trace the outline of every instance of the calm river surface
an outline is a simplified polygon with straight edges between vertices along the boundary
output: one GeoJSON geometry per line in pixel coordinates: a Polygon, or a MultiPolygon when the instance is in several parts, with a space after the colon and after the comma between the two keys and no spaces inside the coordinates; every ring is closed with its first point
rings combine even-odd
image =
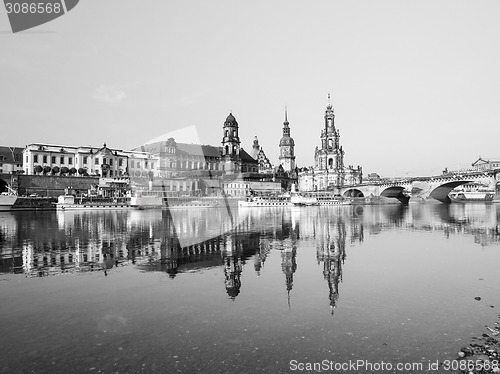
{"type": "Polygon", "coordinates": [[[500,205],[450,205],[413,204],[402,206],[267,208],[160,210],[105,212],[0,212],[0,288],[1,308],[0,371],[4,373],[148,373],[197,372],[210,373],[299,372],[300,364],[321,362],[344,363],[358,359],[373,363],[422,363],[427,370],[428,364],[456,357],[458,350],[499,318],[500,308],[500,205]]]}

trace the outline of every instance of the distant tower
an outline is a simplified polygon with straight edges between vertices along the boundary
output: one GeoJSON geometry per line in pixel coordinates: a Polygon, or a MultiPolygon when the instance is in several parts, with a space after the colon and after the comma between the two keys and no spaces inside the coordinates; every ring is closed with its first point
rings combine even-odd
{"type": "MultiPolygon", "coordinates": [[[[325,119],[324,128],[321,132],[321,148],[315,152],[315,166],[317,170],[322,170],[335,175],[335,180],[334,184],[338,186],[342,184],[343,179],[344,165],[343,156],[344,158],[344,152],[342,148],[339,144],[339,140],[340,136],[339,131],[335,126],[335,116],[333,107],[330,101],[330,95],[329,93],[327,107],[326,107],[324,119],[325,119]]],[[[328,184],[333,183],[329,178],[328,184]]]]}
{"type": "Polygon", "coordinates": [[[285,120],[283,124],[283,135],[280,141],[280,152],[279,161],[283,168],[285,172],[292,172],[295,168],[294,139],[290,137],[290,132],[289,123],[287,119],[287,111],[285,107],[285,120]]]}
{"type": "Polygon", "coordinates": [[[253,143],[251,154],[252,158],[257,159],[260,149],[260,145],[259,145],[257,136],[255,136],[253,143]]]}
{"type": "Polygon", "coordinates": [[[239,172],[239,164],[240,142],[238,132],[238,124],[234,116],[230,113],[223,125],[222,153],[222,158],[224,165],[224,170],[228,173],[234,173],[239,172]]]}

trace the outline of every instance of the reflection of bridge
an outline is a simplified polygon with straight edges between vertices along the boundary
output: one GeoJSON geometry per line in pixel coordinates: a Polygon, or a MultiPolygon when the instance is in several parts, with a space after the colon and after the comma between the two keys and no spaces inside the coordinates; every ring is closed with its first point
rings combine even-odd
{"type": "Polygon", "coordinates": [[[407,203],[409,199],[408,196],[421,200],[434,199],[444,203],[450,203],[448,195],[453,189],[461,185],[473,182],[477,182],[486,184],[498,191],[497,185],[500,180],[500,169],[483,172],[472,172],[460,174],[453,174],[430,177],[423,177],[411,178],[387,182],[373,183],[364,183],[359,185],[347,186],[340,189],[340,194],[346,197],[379,197],[394,198],[403,203],[407,203]]]}

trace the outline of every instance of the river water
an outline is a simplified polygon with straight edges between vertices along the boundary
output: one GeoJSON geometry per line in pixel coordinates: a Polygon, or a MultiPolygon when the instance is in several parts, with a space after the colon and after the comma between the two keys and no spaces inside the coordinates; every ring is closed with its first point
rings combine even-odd
{"type": "MultiPolygon", "coordinates": [[[[174,372],[233,373],[269,373],[312,372],[313,364],[328,362],[332,366],[363,360],[363,365],[389,363],[395,366],[382,372],[437,372],[435,363],[455,358],[459,349],[497,320],[500,312],[500,204],[443,205],[413,203],[408,206],[372,206],[255,208],[84,212],[0,212],[0,288],[1,308],[0,371],[4,373],[170,373],[174,372]],[[395,370],[396,364],[420,363],[422,370],[395,370]]],[[[365,367],[343,372],[375,372],[380,366],[365,367]]],[[[323,367],[315,372],[342,372],[323,367]]]]}

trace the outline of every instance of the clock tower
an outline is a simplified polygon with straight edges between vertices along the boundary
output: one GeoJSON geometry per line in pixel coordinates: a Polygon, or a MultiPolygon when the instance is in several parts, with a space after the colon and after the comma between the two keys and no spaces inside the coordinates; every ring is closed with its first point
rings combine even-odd
{"type": "Polygon", "coordinates": [[[226,173],[236,173],[240,172],[240,141],[238,133],[238,124],[234,116],[230,113],[223,125],[222,153],[222,160],[224,165],[224,169],[226,173]]]}
{"type": "Polygon", "coordinates": [[[294,140],[290,136],[290,132],[289,123],[287,119],[287,111],[285,107],[285,120],[283,124],[283,135],[280,141],[280,152],[279,161],[283,168],[285,172],[291,172],[295,170],[294,140]]]}

